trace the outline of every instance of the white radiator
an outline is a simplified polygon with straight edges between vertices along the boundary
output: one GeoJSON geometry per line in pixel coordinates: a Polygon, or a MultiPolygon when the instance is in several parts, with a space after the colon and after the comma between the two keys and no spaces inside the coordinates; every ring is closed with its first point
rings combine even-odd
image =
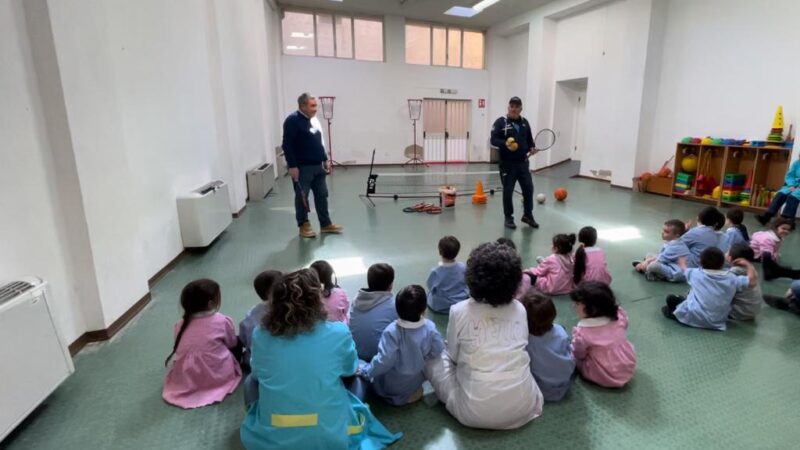
{"type": "Polygon", "coordinates": [[[260,201],[264,199],[269,192],[273,189],[275,181],[275,176],[273,166],[267,162],[248,171],[247,176],[248,195],[250,201],[260,201]]]}
{"type": "Polygon", "coordinates": [[[47,301],[47,283],[37,277],[26,277],[21,280],[0,286],[0,374],[0,438],[0,442],[63,382],[75,370],[67,345],[56,328],[47,301]]]}
{"type": "Polygon", "coordinates": [[[287,175],[288,171],[283,150],[281,146],[277,146],[275,149],[275,159],[277,170],[277,176],[280,177],[287,175]]]}
{"type": "Polygon", "coordinates": [[[178,213],[182,239],[184,247],[190,248],[201,247],[206,247],[224,231],[232,221],[232,215],[229,198],[228,187],[224,181],[216,180],[205,185],[185,195],[179,196],[177,200],[178,213]]]}

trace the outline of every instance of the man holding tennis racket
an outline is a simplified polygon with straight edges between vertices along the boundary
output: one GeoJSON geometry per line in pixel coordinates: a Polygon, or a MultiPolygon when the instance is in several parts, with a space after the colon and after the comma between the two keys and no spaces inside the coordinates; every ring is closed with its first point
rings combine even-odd
{"type": "Polygon", "coordinates": [[[519,183],[523,196],[523,214],[521,221],[534,228],[540,227],[533,217],[533,194],[534,188],[529,166],[528,157],[539,152],[535,147],[531,126],[527,120],[521,116],[522,108],[522,100],[514,95],[509,101],[507,115],[499,118],[495,121],[491,133],[491,144],[499,149],[500,162],[499,167],[503,191],[503,207],[505,219],[504,226],[510,229],[517,229],[513,216],[513,197],[515,185],[519,183]]]}
{"type": "Polygon", "coordinates": [[[342,233],[342,226],[333,223],[329,217],[327,197],[328,193],[325,177],[330,171],[330,162],[327,157],[323,141],[321,126],[316,118],[317,106],[316,98],[304,92],[298,99],[298,110],[289,115],[284,121],[282,145],[289,173],[294,183],[296,220],[299,228],[299,236],[306,238],[315,238],[316,234],[308,220],[308,192],[313,192],[315,206],[322,233],[342,233]]]}

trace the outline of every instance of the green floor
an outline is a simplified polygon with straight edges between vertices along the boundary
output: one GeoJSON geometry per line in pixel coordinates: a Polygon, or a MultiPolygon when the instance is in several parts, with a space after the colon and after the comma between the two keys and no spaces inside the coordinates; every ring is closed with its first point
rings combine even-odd
{"type": "MultiPolygon", "coordinates": [[[[404,437],[393,448],[529,449],[534,448],[792,448],[800,438],[797,424],[800,318],[766,307],[756,324],[732,324],[726,333],[690,329],[663,318],[660,311],[666,293],[684,293],[686,286],[651,283],[632,272],[629,261],[659,247],[660,225],[666,218],[692,219],[703,205],[611,188],[603,182],[564,178],[562,169],[535,175],[536,192],[548,192],[565,185],[571,194],[564,204],[549,202],[535,211],[542,228],[510,231],[503,229],[500,197],[491,197],[487,206],[472,206],[461,197],[456,208],[438,216],[404,214],[400,209],[413,201],[378,200],[376,208],[368,208],[356,197],[365,187],[366,169],[352,168],[329,177],[332,218],[345,226],[345,235],[300,241],[294,223],[289,181],[284,178],[265,202],[252,203],[212,248],[184,259],[154,287],[152,303],[111,342],[87,347],[75,358],[76,372],[0,447],[11,449],[209,449],[240,448],[238,431],[244,412],[240,390],[218,405],[185,412],[162,402],[163,359],[172,347],[172,325],[179,316],[178,293],[184,284],[198,277],[211,277],[221,283],[223,292],[222,312],[239,321],[255,301],[250,282],[261,269],[293,270],[316,259],[361,258],[365,266],[379,261],[392,263],[397,273],[395,288],[412,283],[424,284],[429,269],[437,262],[436,244],[440,236],[451,233],[462,241],[462,260],[474,245],[506,235],[516,241],[526,266],[535,265],[535,256],[548,254],[552,234],[591,225],[601,230],[635,226],[642,238],[600,244],[606,250],[617,296],[630,315],[629,337],[636,347],[639,365],[632,383],[622,390],[606,390],[576,380],[564,402],[545,405],[543,416],[521,429],[507,432],[476,431],[460,426],[439,403],[433,406],[423,402],[397,409],[371,401],[374,412],[390,430],[404,432],[404,437]]],[[[558,297],[558,321],[569,330],[578,321],[567,298],[558,297]]],[[[799,267],[798,237],[792,234],[782,248],[785,261],[799,267]]],[[[365,282],[365,275],[339,277],[351,298],[365,282]]],[[[764,284],[765,293],[783,293],[789,285],[787,279],[764,284]]],[[[446,329],[446,317],[433,317],[442,332],[446,329]]],[[[758,229],[751,215],[746,222],[752,231],[758,229]]],[[[468,170],[487,170],[488,166],[472,165],[468,170]]]]}

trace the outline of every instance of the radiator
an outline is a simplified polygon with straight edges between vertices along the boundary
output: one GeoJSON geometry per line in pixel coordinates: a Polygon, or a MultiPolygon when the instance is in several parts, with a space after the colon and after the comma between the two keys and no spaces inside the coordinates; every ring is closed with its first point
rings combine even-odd
{"type": "Polygon", "coordinates": [[[74,368],[67,345],[56,328],[48,303],[47,282],[35,277],[26,278],[0,286],[0,362],[2,369],[0,380],[0,442],[41,403],[73,372],[74,368]]]}
{"type": "Polygon", "coordinates": [[[232,215],[229,198],[228,187],[224,181],[217,180],[209,183],[184,195],[178,197],[177,205],[181,234],[184,247],[189,248],[205,247],[211,244],[228,226],[232,221],[232,215]]]}
{"type": "Polygon", "coordinates": [[[269,192],[273,189],[275,181],[275,176],[272,164],[265,163],[248,171],[246,176],[249,200],[252,201],[260,201],[264,199],[269,192]]]}

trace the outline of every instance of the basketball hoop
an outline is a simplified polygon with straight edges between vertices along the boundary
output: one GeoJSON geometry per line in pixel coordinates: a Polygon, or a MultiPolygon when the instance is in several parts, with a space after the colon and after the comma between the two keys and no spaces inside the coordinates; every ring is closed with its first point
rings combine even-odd
{"type": "Polygon", "coordinates": [[[322,108],[322,115],[325,120],[327,120],[328,126],[328,147],[329,159],[331,163],[331,171],[334,165],[345,166],[333,159],[331,124],[334,112],[334,103],[335,97],[331,96],[321,96],[319,98],[322,108]]]}
{"type": "Polygon", "coordinates": [[[423,100],[421,99],[408,99],[408,107],[409,117],[412,122],[413,136],[413,157],[407,161],[403,165],[411,164],[412,166],[421,165],[427,165],[421,158],[417,150],[422,148],[417,145],[416,138],[417,137],[416,130],[416,121],[421,119],[423,100]]]}

